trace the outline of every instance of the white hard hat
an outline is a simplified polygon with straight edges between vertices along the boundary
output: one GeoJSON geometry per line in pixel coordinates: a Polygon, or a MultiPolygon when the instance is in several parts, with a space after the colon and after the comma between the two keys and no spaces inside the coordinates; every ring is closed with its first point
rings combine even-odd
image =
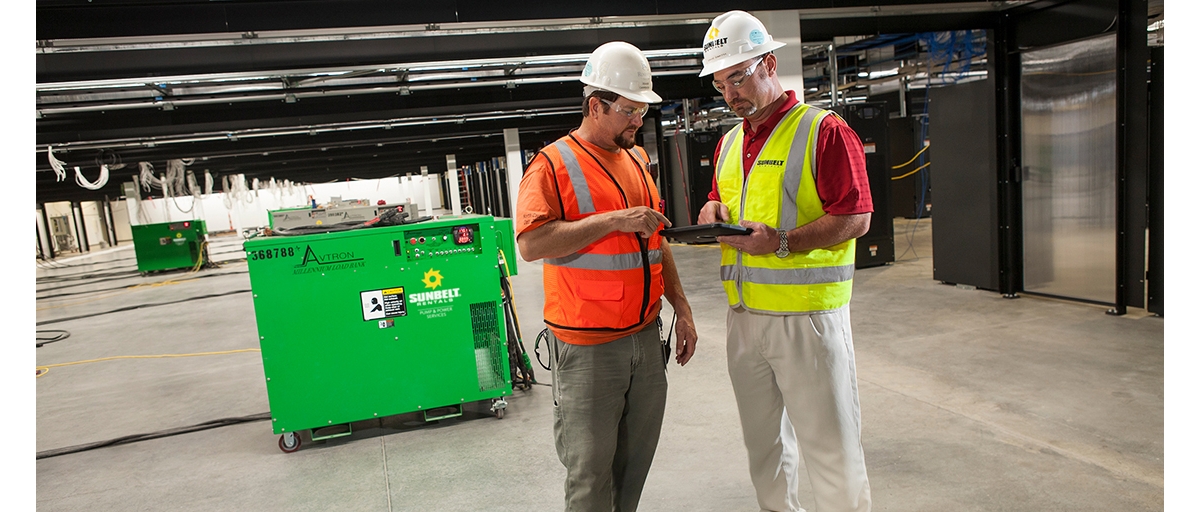
{"type": "Polygon", "coordinates": [[[781,42],[774,41],[760,20],[744,11],[734,10],[725,13],[715,18],[703,41],[703,68],[699,76],[703,77],[775,50],[786,45],[781,42]]]}
{"type": "Polygon", "coordinates": [[[637,47],[626,42],[616,41],[602,44],[589,57],[579,80],[589,86],[615,93],[633,101],[648,103],[657,103],[663,101],[652,89],[651,70],[647,59],[637,47]]]}

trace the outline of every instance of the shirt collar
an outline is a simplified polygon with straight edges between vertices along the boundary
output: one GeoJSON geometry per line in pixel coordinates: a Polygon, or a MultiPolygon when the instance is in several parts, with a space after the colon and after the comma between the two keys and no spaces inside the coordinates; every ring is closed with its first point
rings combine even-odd
{"type": "Polygon", "coordinates": [[[763,133],[769,133],[780,121],[785,116],[788,111],[799,103],[794,90],[787,90],[784,94],[788,97],[771,116],[759,127],[757,131],[752,129],[748,120],[743,120],[743,129],[747,137],[752,138],[763,133]]]}

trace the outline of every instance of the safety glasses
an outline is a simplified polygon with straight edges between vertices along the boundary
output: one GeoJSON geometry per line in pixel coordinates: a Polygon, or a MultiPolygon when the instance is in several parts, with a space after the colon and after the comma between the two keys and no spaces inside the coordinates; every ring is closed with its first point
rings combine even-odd
{"type": "Polygon", "coordinates": [[[758,65],[763,61],[764,57],[759,57],[754,63],[744,70],[740,76],[735,72],[736,79],[729,78],[725,81],[713,80],[712,85],[717,91],[724,94],[727,87],[734,89],[740,88],[755,72],[758,65]]]}
{"type": "Polygon", "coordinates": [[[633,108],[623,108],[618,106],[615,102],[601,98],[597,98],[605,103],[618,112],[631,119],[636,118],[641,119],[647,114],[649,106],[635,109],[633,108]]]}

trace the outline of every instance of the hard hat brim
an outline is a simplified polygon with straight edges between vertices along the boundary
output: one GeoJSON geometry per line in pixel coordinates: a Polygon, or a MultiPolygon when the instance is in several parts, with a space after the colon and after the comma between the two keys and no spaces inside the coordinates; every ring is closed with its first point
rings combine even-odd
{"type": "Polygon", "coordinates": [[[662,102],[662,98],[652,91],[631,92],[621,92],[613,91],[630,100],[650,104],[654,104],[662,102]]]}
{"type": "Polygon", "coordinates": [[[756,48],[752,51],[706,62],[698,76],[703,77],[711,75],[714,73],[750,60],[787,45],[779,41],[770,41],[756,48]]]}
{"type": "Polygon", "coordinates": [[[593,87],[598,90],[602,90],[614,93],[633,101],[651,104],[662,102],[662,98],[651,90],[637,91],[599,85],[594,80],[583,79],[579,80],[586,85],[593,87]]]}

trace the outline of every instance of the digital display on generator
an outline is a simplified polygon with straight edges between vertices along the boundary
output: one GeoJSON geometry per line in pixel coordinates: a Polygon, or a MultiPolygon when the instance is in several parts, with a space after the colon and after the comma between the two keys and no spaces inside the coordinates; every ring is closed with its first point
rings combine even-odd
{"type": "Polygon", "coordinates": [[[454,240],[456,245],[467,245],[473,243],[474,239],[474,233],[471,226],[458,226],[453,228],[453,232],[454,240]]]}

